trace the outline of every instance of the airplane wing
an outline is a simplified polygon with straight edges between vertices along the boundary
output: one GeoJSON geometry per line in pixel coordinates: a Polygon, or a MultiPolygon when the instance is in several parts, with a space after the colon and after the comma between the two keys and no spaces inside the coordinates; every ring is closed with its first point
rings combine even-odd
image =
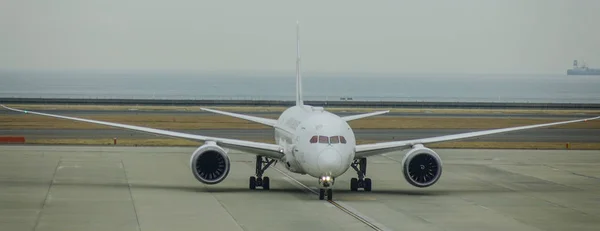
{"type": "Polygon", "coordinates": [[[201,109],[201,110],[229,116],[246,120],[258,123],[269,126],[274,127],[277,122],[277,120],[252,116],[228,112],[221,111],[212,109],[202,108],[201,109]]]}
{"type": "Polygon", "coordinates": [[[247,152],[258,155],[261,155],[277,159],[284,157],[283,149],[279,145],[264,143],[231,139],[204,136],[164,130],[150,128],[130,125],[108,122],[87,119],[72,117],[29,111],[11,108],[3,105],[0,105],[2,107],[9,110],[29,114],[53,117],[57,118],[91,123],[132,130],[165,136],[180,138],[198,141],[214,141],[219,145],[226,148],[247,152]]]}
{"type": "Polygon", "coordinates": [[[403,150],[408,148],[412,148],[413,145],[420,144],[427,144],[443,142],[447,141],[458,140],[482,136],[507,132],[517,131],[521,130],[545,127],[565,124],[579,122],[583,122],[598,119],[600,119],[600,115],[598,117],[559,122],[550,123],[534,125],[523,126],[508,128],[488,130],[441,136],[428,138],[400,141],[384,142],[380,143],[357,145],[355,149],[356,153],[354,158],[360,158],[387,153],[394,151],[403,150]]]}
{"type": "Polygon", "coordinates": [[[357,115],[347,116],[341,117],[342,119],[346,121],[350,121],[363,118],[379,115],[384,114],[389,112],[389,110],[385,110],[387,111],[381,111],[369,113],[361,114],[357,115]]]}

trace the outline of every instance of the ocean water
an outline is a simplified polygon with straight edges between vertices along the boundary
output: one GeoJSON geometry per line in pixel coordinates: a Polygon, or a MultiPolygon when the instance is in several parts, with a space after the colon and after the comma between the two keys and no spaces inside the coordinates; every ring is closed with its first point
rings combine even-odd
{"type": "MultiPolygon", "coordinates": [[[[564,74],[549,75],[469,74],[336,74],[307,74],[302,75],[305,100],[339,100],[350,96],[354,100],[387,101],[446,101],[483,102],[546,102],[569,103],[600,103],[600,76],[568,76],[564,74]]],[[[0,71],[0,97],[17,97],[94,98],[157,99],[218,99],[293,100],[295,92],[295,77],[293,72],[285,74],[264,74],[254,73],[234,74],[228,73],[134,72],[100,72],[82,71],[62,72],[0,71]]]]}

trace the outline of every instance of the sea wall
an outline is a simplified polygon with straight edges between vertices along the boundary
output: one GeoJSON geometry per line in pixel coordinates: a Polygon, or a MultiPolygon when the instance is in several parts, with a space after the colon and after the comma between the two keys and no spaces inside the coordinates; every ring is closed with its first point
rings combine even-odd
{"type": "MultiPolygon", "coordinates": [[[[307,101],[304,103],[312,106],[335,107],[353,107],[376,108],[449,108],[472,109],[573,109],[600,110],[600,103],[584,104],[586,103],[530,103],[508,102],[428,102],[406,101],[307,101]]],[[[190,106],[194,105],[211,106],[281,106],[285,107],[294,105],[294,101],[262,100],[206,100],[152,99],[104,99],[100,98],[96,99],[58,98],[0,98],[0,103],[7,104],[58,104],[81,105],[154,105],[190,106]]]]}

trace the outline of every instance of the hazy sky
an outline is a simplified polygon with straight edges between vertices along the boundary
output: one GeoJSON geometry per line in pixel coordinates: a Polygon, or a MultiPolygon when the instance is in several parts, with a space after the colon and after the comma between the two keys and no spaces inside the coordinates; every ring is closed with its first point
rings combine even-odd
{"type": "Polygon", "coordinates": [[[590,66],[600,68],[600,0],[527,0],[379,1],[285,1],[281,0],[227,1],[102,0],[98,1],[66,0],[1,0],[0,5],[0,69],[78,69],[219,71],[293,71],[295,67],[295,22],[300,20],[303,72],[455,73],[564,73],[571,65],[573,59],[585,59],[590,66]]]}

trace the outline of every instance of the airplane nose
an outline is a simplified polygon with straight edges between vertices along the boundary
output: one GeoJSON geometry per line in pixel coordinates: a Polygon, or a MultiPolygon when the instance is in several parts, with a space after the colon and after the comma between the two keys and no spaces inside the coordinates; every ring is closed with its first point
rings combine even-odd
{"type": "Polygon", "coordinates": [[[342,159],[340,154],[336,149],[330,148],[329,149],[325,149],[319,153],[318,164],[319,168],[323,175],[324,174],[330,175],[332,174],[336,174],[342,163],[342,159]]]}

